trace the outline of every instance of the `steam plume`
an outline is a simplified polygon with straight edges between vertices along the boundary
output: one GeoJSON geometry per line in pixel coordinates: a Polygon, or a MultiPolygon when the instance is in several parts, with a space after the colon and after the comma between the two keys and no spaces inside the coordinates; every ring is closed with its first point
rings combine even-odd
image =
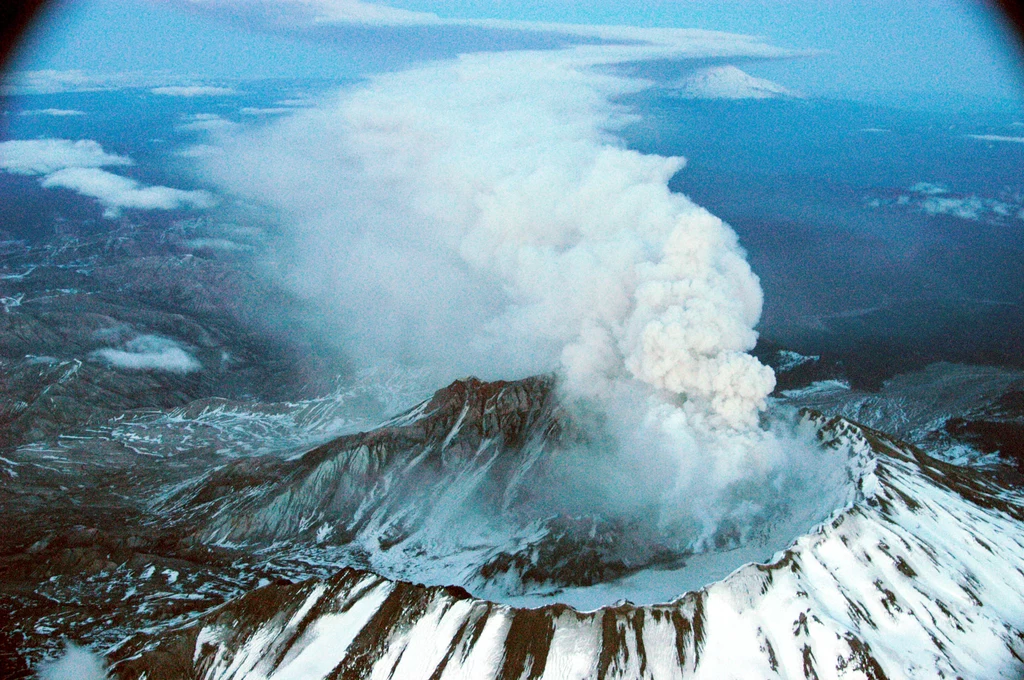
{"type": "Polygon", "coordinates": [[[487,378],[511,378],[544,371],[557,371],[566,400],[602,412],[620,446],[675,460],[680,495],[703,485],[708,528],[728,510],[715,510],[717,493],[743,481],[760,480],[779,468],[786,454],[777,434],[759,427],[757,420],[774,385],[774,373],[747,353],[755,344],[763,294],[730,227],[666,185],[685,161],[625,149],[613,134],[632,114],[613,102],[650,84],[601,68],[637,58],[643,47],[587,46],[558,51],[475,54],[385,75],[262,130],[222,140],[226,153],[210,158],[212,174],[231,191],[275,208],[291,240],[289,275],[297,290],[316,300],[351,354],[367,364],[392,359],[434,368],[439,380],[474,374],[487,378]]]}

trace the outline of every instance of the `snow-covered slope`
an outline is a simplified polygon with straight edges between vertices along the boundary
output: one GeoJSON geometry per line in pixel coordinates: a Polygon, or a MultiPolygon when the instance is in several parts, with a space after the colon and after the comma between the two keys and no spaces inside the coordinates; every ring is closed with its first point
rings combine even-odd
{"type": "Polygon", "coordinates": [[[697,70],[683,80],[679,87],[680,94],[685,97],[699,99],[760,99],[796,97],[795,93],[772,81],[752,76],[732,65],[724,65],[697,70]]]}
{"type": "Polygon", "coordinates": [[[1024,372],[1005,368],[936,363],[922,370],[900,375],[886,381],[880,390],[873,392],[851,389],[850,385],[836,380],[819,381],[801,389],[782,392],[789,404],[842,416],[890,434],[923,449],[932,456],[960,464],[984,465],[1015,457],[1007,439],[1020,440],[1020,433],[1024,431],[1024,372]],[[983,426],[981,434],[986,434],[984,425],[1000,423],[1009,429],[1001,436],[971,436],[971,424],[983,426]]]}
{"type": "Polygon", "coordinates": [[[400,678],[801,677],[805,678],[1018,677],[1024,666],[1024,509],[1018,492],[1000,486],[980,472],[943,463],[878,432],[842,419],[810,416],[828,450],[861,462],[854,480],[858,493],[852,503],[763,564],[746,564],[719,581],[660,605],[636,606],[627,601],[585,613],[560,604],[525,609],[476,599],[460,588],[430,587],[393,581],[367,571],[343,569],[330,578],[261,588],[185,627],[161,635],[137,638],[117,652],[114,669],[120,678],[400,678]]]}
{"type": "Polygon", "coordinates": [[[626,597],[642,603],[662,601],[723,576],[745,562],[764,560],[848,501],[856,491],[849,479],[850,458],[821,451],[814,455],[816,494],[797,503],[776,502],[747,536],[724,524],[708,548],[699,552],[659,530],[646,507],[622,511],[605,508],[580,486],[578,468],[587,468],[589,478],[608,463],[599,447],[575,446],[586,438],[563,413],[550,378],[534,378],[513,382],[456,381],[429,400],[370,432],[342,437],[290,460],[275,455],[237,459],[187,485],[176,485],[156,499],[154,514],[175,518],[203,544],[288,555],[305,561],[363,567],[393,579],[466,587],[476,594],[508,603],[532,605],[555,601],[593,608],[626,597]],[[657,574],[638,574],[655,567],[657,574]]]}

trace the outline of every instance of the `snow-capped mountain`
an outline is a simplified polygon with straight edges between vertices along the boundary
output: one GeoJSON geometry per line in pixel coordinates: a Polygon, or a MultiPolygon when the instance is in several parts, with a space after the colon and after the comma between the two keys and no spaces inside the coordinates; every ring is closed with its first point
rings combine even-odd
{"type": "Polygon", "coordinates": [[[314,551],[324,559],[359,565],[396,577],[471,587],[497,597],[605,582],[652,565],[679,562],[684,556],[661,543],[636,518],[612,517],[581,509],[573,514],[551,508],[545,491],[566,455],[566,444],[583,436],[571,426],[554,397],[550,377],[484,384],[476,379],[455,382],[426,401],[370,432],[338,438],[305,454],[285,459],[273,456],[240,459],[159,497],[153,511],[186,527],[204,544],[257,550],[271,545],[304,553],[314,551]]]}
{"type": "MultiPolygon", "coordinates": [[[[92,641],[120,678],[341,677],[1016,677],[1024,651],[1024,543],[1022,495],[1009,467],[957,466],[853,421],[805,410],[801,425],[821,443],[822,483],[805,494],[815,501],[774,519],[773,530],[699,554],[665,544],[655,533],[597,512],[559,513],[534,502],[561,450],[583,435],[568,418],[548,377],[512,382],[457,381],[412,409],[368,432],[345,435],[303,452],[300,437],[284,436],[284,445],[232,455],[217,453],[211,442],[273,440],[319,420],[324,403],[265,406],[266,413],[227,404],[125,418],[52,444],[24,446],[4,459],[5,477],[5,511],[22,533],[5,537],[4,578],[26,585],[13,623],[35,647],[59,634],[92,641]],[[62,531],[47,513],[73,513],[73,526],[62,531]],[[151,454],[170,445],[179,453],[165,458],[151,454]]],[[[935,406],[947,414],[965,412],[942,399],[935,406]]],[[[1003,380],[985,399],[1017,383],[1003,380]]]]}
{"type": "Polygon", "coordinates": [[[752,99],[793,98],[799,95],[772,81],[752,76],[733,65],[725,65],[700,69],[687,76],[678,86],[679,94],[684,97],[698,99],[752,99]]]}
{"type": "MultiPolygon", "coordinates": [[[[132,638],[112,655],[114,672],[121,678],[306,678],[379,677],[383,678],[794,677],[816,678],[1017,677],[1024,654],[1024,508],[1019,492],[976,470],[943,463],[900,441],[842,418],[828,418],[809,412],[805,417],[829,453],[849,462],[852,496],[828,518],[761,563],[744,564],[725,577],[655,605],[635,605],[626,601],[584,612],[558,602],[530,609],[476,598],[462,588],[398,582],[366,570],[346,568],[327,578],[267,585],[174,630],[132,638]]],[[[302,475],[286,467],[280,489],[243,505],[251,522],[225,521],[236,513],[213,511],[209,539],[231,529],[235,538],[314,533],[331,505],[307,509],[293,505],[297,489],[325,476],[325,472],[302,475]],[[321,514],[306,526],[299,520],[311,510],[321,514]]],[[[463,400],[462,409],[483,405],[478,423],[500,424],[500,409],[485,407],[497,394],[518,402],[533,389],[543,392],[544,380],[518,384],[461,384],[484,398],[463,400]]],[[[391,436],[410,427],[430,428],[430,411],[451,401],[453,388],[390,424],[391,436]]],[[[390,452],[365,443],[363,453],[343,459],[366,473],[385,468],[390,452]]],[[[525,442],[552,425],[533,405],[511,430],[525,442]]],[[[315,469],[336,458],[337,443],[314,451],[315,469]]],[[[346,490],[320,487],[341,509],[346,490]]]]}
{"type": "Polygon", "coordinates": [[[484,383],[475,379],[456,381],[413,409],[370,432],[340,437],[307,453],[285,459],[275,455],[239,459],[156,497],[153,514],[171,519],[199,543],[251,552],[265,550],[365,568],[394,579],[464,587],[484,598],[531,605],[555,601],[586,607],[599,606],[623,597],[642,602],[657,602],[722,576],[744,562],[764,560],[857,493],[850,481],[855,460],[822,452],[814,459],[816,490],[812,501],[780,502],[765,511],[747,532],[725,521],[702,549],[658,528],[649,504],[621,512],[595,502],[585,480],[615,468],[619,461],[586,441],[588,436],[561,407],[552,378],[540,377],[513,382],[484,383]],[[657,568],[658,579],[644,571],[657,568]]]}

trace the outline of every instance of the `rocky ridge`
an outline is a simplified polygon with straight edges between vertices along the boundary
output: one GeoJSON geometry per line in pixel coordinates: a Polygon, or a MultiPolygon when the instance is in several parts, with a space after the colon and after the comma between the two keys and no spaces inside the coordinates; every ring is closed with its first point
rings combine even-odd
{"type": "Polygon", "coordinates": [[[437,561],[438,577],[478,588],[491,585],[508,590],[590,584],[606,581],[655,564],[669,563],[682,557],[641,532],[639,521],[582,511],[571,513],[549,506],[544,485],[567,454],[566,447],[585,438],[570,425],[555,397],[552,377],[537,377],[514,382],[485,383],[473,378],[454,382],[419,405],[369,432],[344,436],[294,458],[258,457],[235,460],[159,499],[152,511],[192,528],[199,543],[251,549],[273,545],[337,547],[347,563],[413,576],[402,565],[437,561]]]}

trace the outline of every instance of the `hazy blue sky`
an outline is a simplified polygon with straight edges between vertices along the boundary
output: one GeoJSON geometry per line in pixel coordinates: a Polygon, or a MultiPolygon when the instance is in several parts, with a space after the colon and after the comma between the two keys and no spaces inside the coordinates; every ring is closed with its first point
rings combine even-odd
{"type": "MultiPolygon", "coordinates": [[[[878,99],[889,103],[949,97],[988,100],[1021,97],[1022,83],[1015,40],[988,6],[976,0],[778,0],[770,3],[751,0],[648,0],[642,3],[595,0],[585,4],[565,0],[513,2],[502,0],[393,0],[391,7],[434,13],[444,18],[484,19],[489,18],[572,23],[704,28],[764,36],[778,46],[823,50],[817,57],[751,66],[750,71],[807,94],[878,99]]],[[[439,36],[428,30],[342,29],[328,42],[267,33],[247,24],[243,11],[233,23],[182,7],[189,4],[138,0],[66,0],[54,4],[35,30],[16,65],[18,69],[80,69],[97,74],[162,71],[207,80],[285,76],[349,76],[415,57],[444,55],[461,48],[442,43],[453,39],[451,31],[439,36]]],[[[507,45],[516,46],[518,38],[506,37],[507,45]]]]}

